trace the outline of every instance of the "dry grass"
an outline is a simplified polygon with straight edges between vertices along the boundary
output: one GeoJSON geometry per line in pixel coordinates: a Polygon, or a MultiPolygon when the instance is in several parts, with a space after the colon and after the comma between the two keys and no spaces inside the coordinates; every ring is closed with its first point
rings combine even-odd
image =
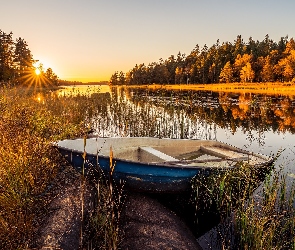
{"type": "Polygon", "coordinates": [[[38,98],[36,93],[25,92],[20,89],[6,89],[2,88],[0,91],[0,110],[1,114],[0,125],[0,241],[0,249],[21,249],[25,248],[29,245],[31,236],[34,231],[34,220],[38,214],[44,212],[45,205],[47,201],[42,200],[43,195],[49,184],[55,176],[61,161],[59,155],[51,145],[52,141],[65,138],[79,136],[86,130],[85,120],[87,120],[85,112],[76,113],[77,109],[83,110],[87,105],[87,97],[84,102],[70,97],[68,101],[56,98],[54,95],[44,92],[39,94],[43,99],[38,98]]]}
{"type": "Polygon", "coordinates": [[[219,172],[213,173],[210,177],[206,176],[200,179],[196,178],[194,185],[197,209],[200,205],[207,207],[216,206],[218,212],[221,219],[221,223],[216,229],[219,236],[218,243],[223,249],[252,249],[256,250],[273,249],[295,249],[295,215],[293,205],[295,201],[294,185],[288,186],[286,179],[286,175],[282,175],[282,170],[274,170],[266,174],[266,178],[259,190],[255,191],[260,182],[258,177],[258,172],[245,166],[242,166],[231,172],[219,172]],[[203,190],[203,197],[198,191],[203,190]],[[197,204],[201,197],[202,203],[197,204]]]}
{"type": "MultiPolygon", "coordinates": [[[[265,83],[228,83],[206,84],[192,84],[170,85],[160,85],[156,84],[150,85],[140,85],[135,87],[143,88],[159,89],[176,90],[198,90],[209,91],[220,92],[243,93],[253,93],[257,94],[276,95],[294,96],[295,90],[295,84],[291,82],[290,83],[272,82],[265,83]]],[[[133,87],[135,86],[127,86],[125,87],[133,87]]]]}
{"type": "MultiPolygon", "coordinates": [[[[64,162],[56,149],[52,146],[52,142],[68,138],[84,137],[90,129],[92,120],[100,112],[104,112],[107,106],[105,98],[96,95],[92,97],[88,93],[82,94],[73,93],[66,96],[59,96],[51,89],[30,89],[19,87],[17,88],[0,88],[0,171],[0,249],[27,249],[32,243],[33,236],[39,229],[35,227],[39,216],[43,217],[51,198],[48,191],[64,162]]],[[[88,249],[92,249],[91,245],[96,249],[115,249],[119,242],[117,211],[116,204],[120,204],[120,200],[115,200],[114,190],[110,190],[110,186],[106,186],[100,182],[94,182],[97,188],[97,199],[95,211],[91,219],[92,228],[90,234],[94,234],[92,240],[84,236],[86,232],[81,232],[83,241],[79,245],[88,244],[88,249]]],[[[82,190],[81,196],[81,213],[84,214],[84,194],[82,190]]],[[[82,175],[81,180],[82,189],[85,181],[82,175]]],[[[90,223],[82,218],[81,224],[90,223]]]]}
{"type": "MultiPolygon", "coordinates": [[[[43,213],[47,202],[42,197],[48,186],[57,173],[61,160],[51,146],[52,141],[68,138],[80,137],[85,134],[91,125],[91,119],[96,117],[98,112],[107,113],[105,99],[87,97],[82,95],[74,96],[59,97],[48,91],[35,93],[22,89],[2,89],[0,91],[0,214],[0,249],[25,249],[30,243],[31,236],[34,231],[34,220],[39,214],[43,213]]],[[[246,171],[242,167],[228,176],[218,172],[214,178],[202,183],[209,192],[209,196],[205,197],[209,205],[216,203],[220,213],[225,218],[235,210],[235,221],[237,245],[240,249],[260,249],[261,244],[272,248],[283,249],[294,248],[294,216],[292,207],[294,199],[294,193],[291,189],[291,196],[287,197],[287,188],[282,178],[275,178],[275,174],[265,183],[259,204],[256,199],[248,199],[255,187],[256,180],[251,177],[255,174],[250,169],[246,171]]],[[[96,185],[98,192],[96,213],[92,218],[95,235],[93,243],[101,242],[101,248],[116,247],[119,239],[117,223],[115,216],[119,217],[118,210],[120,199],[115,201],[110,193],[114,192],[107,189],[97,181],[96,185]]],[[[110,110],[116,115],[121,108],[126,114],[126,107],[113,105],[110,110]]],[[[134,126],[133,130],[141,135],[144,131],[134,126]]],[[[241,91],[242,86],[234,85],[230,87],[241,91]]],[[[121,122],[125,124],[127,117],[123,117],[121,122]]],[[[292,92],[293,86],[285,86],[292,92]]],[[[142,114],[142,119],[146,121],[146,116],[142,114]]],[[[194,87],[191,85],[181,85],[185,87],[194,87]]],[[[223,85],[224,89],[229,87],[223,85]]],[[[247,88],[251,88],[250,84],[247,88]]]]}

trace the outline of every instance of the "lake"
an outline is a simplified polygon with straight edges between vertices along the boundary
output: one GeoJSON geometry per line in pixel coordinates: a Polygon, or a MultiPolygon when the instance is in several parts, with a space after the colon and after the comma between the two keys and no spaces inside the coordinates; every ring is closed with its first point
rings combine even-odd
{"type": "Polygon", "coordinates": [[[68,86],[58,91],[59,95],[72,95],[83,94],[103,96],[107,110],[103,112],[99,112],[94,120],[96,134],[100,136],[151,136],[175,138],[206,139],[212,139],[224,142],[248,150],[265,154],[275,154],[282,152],[276,164],[284,168],[291,179],[295,174],[295,131],[295,96],[285,95],[276,95],[241,93],[230,93],[206,91],[151,89],[112,87],[106,85],[94,86],[68,86]]]}
{"type": "MultiPolygon", "coordinates": [[[[293,183],[295,176],[295,95],[265,94],[219,92],[191,90],[146,89],[133,87],[85,86],[81,90],[79,86],[71,86],[62,90],[61,95],[73,95],[85,93],[90,97],[101,100],[98,110],[92,117],[91,123],[96,135],[101,136],[148,136],[166,138],[212,139],[227,143],[253,152],[276,155],[280,152],[280,155],[274,167],[281,168],[287,174],[287,180],[289,184],[293,183]]],[[[211,227],[207,220],[203,222],[207,229],[211,227]]]]}

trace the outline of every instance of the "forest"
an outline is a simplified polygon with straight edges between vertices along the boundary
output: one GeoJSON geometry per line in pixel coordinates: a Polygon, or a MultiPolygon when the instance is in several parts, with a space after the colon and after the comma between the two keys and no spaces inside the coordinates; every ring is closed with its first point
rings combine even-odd
{"type": "Polygon", "coordinates": [[[165,84],[198,84],[221,83],[246,82],[295,82],[295,42],[293,38],[281,37],[280,41],[276,42],[266,35],[263,41],[254,41],[251,36],[246,43],[239,34],[234,42],[223,42],[221,45],[219,40],[209,48],[206,44],[201,49],[198,44],[187,56],[179,52],[176,56],[172,55],[165,60],[160,57],[159,62],[153,62],[146,65],[143,63],[138,65],[136,64],[132,69],[125,73],[116,71],[110,78],[110,84],[116,85],[165,84]]]}
{"type": "Polygon", "coordinates": [[[40,62],[38,65],[38,60],[34,60],[31,52],[26,41],[20,37],[15,40],[13,38],[13,32],[6,33],[0,29],[0,86],[3,85],[31,85],[35,80],[40,84],[51,85],[58,85],[58,78],[51,68],[44,70],[43,66],[40,62]],[[35,71],[38,67],[39,76],[36,77],[35,71]]]}

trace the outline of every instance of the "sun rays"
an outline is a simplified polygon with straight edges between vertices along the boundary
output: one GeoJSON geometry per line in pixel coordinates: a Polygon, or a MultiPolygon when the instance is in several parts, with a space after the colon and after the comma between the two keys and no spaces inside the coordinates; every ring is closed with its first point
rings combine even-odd
{"type": "Polygon", "coordinates": [[[37,76],[41,74],[41,72],[39,68],[36,68],[35,71],[35,73],[37,76]]]}
{"type": "Polygon", "coordinates": [[[27,87],[27,90],[35,90],[44,87],[48,87],[52,85],[51,81],[46,77],[46,72],[44,72],[42,66],[40,67],[34,67],[29,69],[25,71],[19,76],[19,82],[20,82],[25,86],[27,87]]]}

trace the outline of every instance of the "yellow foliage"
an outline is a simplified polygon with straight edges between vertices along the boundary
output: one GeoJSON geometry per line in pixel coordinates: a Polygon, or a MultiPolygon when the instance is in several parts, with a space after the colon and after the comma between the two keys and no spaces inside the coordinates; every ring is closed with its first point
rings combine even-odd
{"type": "Polygon", "coordinates": [[[253,71],[250,63],[248,61],[245,66],[244,66],[240,72],[240,77],[242,82],[252,82],[255,76],[255,75],[254,71],[253,71]]]}

